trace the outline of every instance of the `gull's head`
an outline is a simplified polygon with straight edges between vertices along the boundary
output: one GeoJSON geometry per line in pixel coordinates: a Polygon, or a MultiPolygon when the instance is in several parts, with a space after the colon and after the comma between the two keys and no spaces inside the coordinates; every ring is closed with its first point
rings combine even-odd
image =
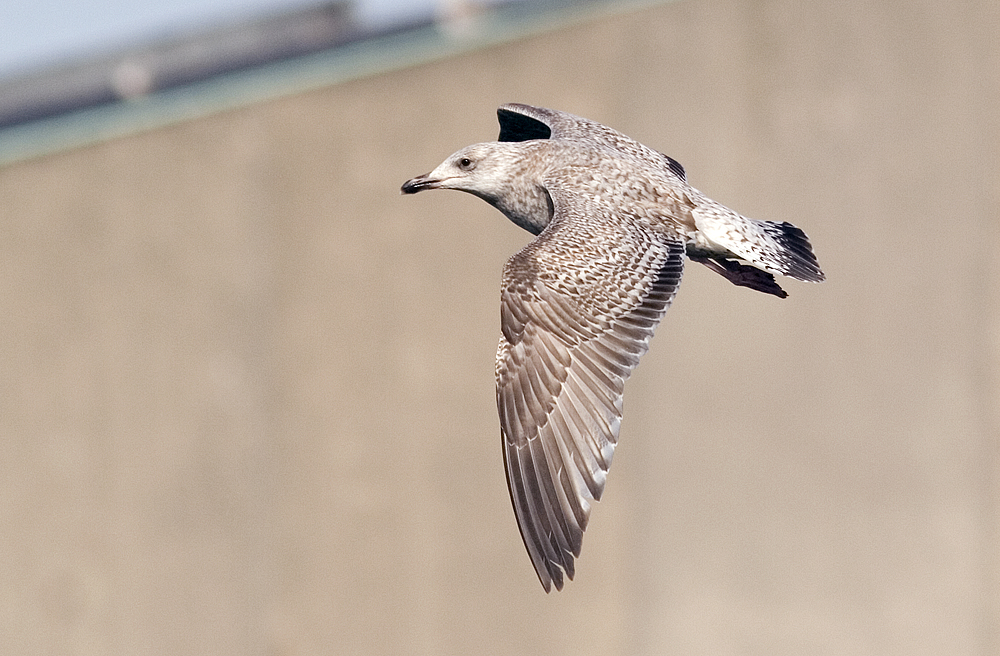
{"type": "Polygon", "coordinates": [[[537,150],[550,142],[537,140],[522,142],[491,142],[472,145],[457,151],[431,172],[408,181],[402,185],[401,193],[412,194],[427,189],[455,189],[478,196],[495,207],[516,224],[537,236],[552,219],[553,205],[543,183],[544,158],[537,157],[537,150]]]}
{"type": "Polygon", "coordinates": [[[414,178],[404,183],[401,188],[402,193],[411,194],[428,189],[455,189],[473,194],[492,202],[504,193],[511,181],[518,174],[518,163],[522,158],[516,147],[521,144],[493,142],[472,145],[457,151],[431,172],[414,178]]]}

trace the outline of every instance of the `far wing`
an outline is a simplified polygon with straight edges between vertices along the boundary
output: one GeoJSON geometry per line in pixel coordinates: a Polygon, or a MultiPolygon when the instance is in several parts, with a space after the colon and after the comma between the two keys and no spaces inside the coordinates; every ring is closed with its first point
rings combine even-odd
{"type": "Polygon", "coordinates": [[[502,336],[497,355],[497,398],[509,490],[520,531],[529,555],[545,591],[563,586],[563,571],[571,579],[593,502],[601,497],[619,433],[624,383],[646,350],[655,329],[677,291],[683,269],[684,247],[680,241],[666,241],[592,204],[568,213],[558,193],[553,193],[557,216],[539,237],[508,261],[503,276],[501,315],[502,336]]]}
{"type": "Polygon", "coordinates": [[[569,113],[517,103],[510,103],[502,106],[497,110],[500,127],[499,141],[515,142],[536,139],[581,139],[596,144],[607,146],[650,162],[660,159],[671,173],[681,180],[685,180],[686,176],[683,166],[671,157],[653,150],[613,129],[601,124],[569,113]]]}

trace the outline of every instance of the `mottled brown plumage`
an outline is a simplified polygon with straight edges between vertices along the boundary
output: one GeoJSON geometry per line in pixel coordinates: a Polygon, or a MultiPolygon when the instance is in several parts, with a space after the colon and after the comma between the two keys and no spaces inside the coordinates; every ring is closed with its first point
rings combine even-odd
{"type": "Polygon", "coordinates": [[[679,287],[685,254],[735,283],[782,297],[786,295],[772,276],[776,273],[815,283],[824,279],[804,233],[790,224],[754,221],[712,201],[688,185],[681,164],[603,125],[565,113],[515,103],[499,108],[500,141],[473,145],[456,152],[432,172],[405,182],[404,194],[432,188],[452,188],[475,194],[498,208],[516,224],[539,236],[509,260],[503,272],[501,299],[501,334],[496,365],[497,397],[509,490],[522,538],[544,589],[563,588],[563,573],[572,579],[593,502],[601,497],[619,433],[623,388],[679,287]]]}

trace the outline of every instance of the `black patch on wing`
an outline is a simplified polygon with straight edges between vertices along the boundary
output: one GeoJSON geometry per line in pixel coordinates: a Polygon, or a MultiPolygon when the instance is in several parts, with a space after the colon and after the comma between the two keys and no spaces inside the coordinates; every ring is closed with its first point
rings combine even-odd
{"type": "Polygon", "coordinates": [[[724,277],[735,285],[742,286],[785,299],[789,295],[779,285],[772,274],[750,266],[742,264],[734,260],[723,258],[717,258],[688,255],[691,260],[702,264],[724,277]]]}
{"type": "Polygon", "coordinates": [[[686,182],[686,173],[682,165],[671,157],[664,154],[660,153],[666,160],[669,169],[678,177],[682,180],[686,182]]]}
{"type": "Polygon", "coordinates": [[[501,107],[497,112],[500,125],[500,133],[497,141],[504,142],[518,142],[536,139],[551,139],[552,130],[548,125],[534,118],[501,107]]]}

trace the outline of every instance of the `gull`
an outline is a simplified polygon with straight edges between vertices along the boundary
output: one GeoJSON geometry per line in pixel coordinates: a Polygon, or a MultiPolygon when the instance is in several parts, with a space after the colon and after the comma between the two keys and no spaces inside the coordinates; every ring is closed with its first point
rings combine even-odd
{"type": "Polygon", "coordinates": [[[544,591],[562,590],[565,576],[572,580],[593,503],[601,498],[619,434],[624,384],[649,346],[650,339],[678,290],[686,257],[709,267],[733,283],[783,298],[788,296],[773,277],[777,274],[812,283],[825,280],[806,234],[791,224],[748,219],[689,186],[684,168],[675,160],[601,124],[568,113],[522,104],[507,104],[498,108],[499,140],[472,145],[457,151],[431,172],[404,182],[401,190],[408,195],[429,189],[456,189],[480,197],[536,237],[505,263],[501,288],[501,330],[496,363],[497,401],[509,493],[522,539],[544,591]]]}

